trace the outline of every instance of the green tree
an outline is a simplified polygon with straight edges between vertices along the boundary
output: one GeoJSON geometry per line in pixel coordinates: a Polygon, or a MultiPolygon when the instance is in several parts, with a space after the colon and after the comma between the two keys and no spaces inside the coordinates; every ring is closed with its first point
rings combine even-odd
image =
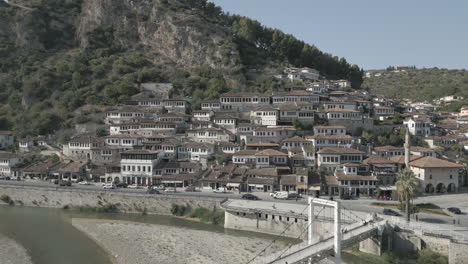
{"type": "Polygon", "coordinates": [[[410,203],[415,197],[417,193],[417,189],[418,183],[412,171],[408,169],[404,169],[398,173],[396,185],[398,196],[400,203],[405,203],[406,215],[407,221],[410,222],[410,203]]]}

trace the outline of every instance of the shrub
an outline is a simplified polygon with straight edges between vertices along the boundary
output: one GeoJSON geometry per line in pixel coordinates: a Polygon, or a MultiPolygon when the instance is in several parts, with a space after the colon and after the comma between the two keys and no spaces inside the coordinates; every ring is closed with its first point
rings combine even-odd
{"type": "Polygon", "coordinates": [[[419,252],[419,256],[417,260],[417,263],[420,264],[448,264],[448,258],[438,253],[426,248],[427,249],[424,249],[419,252]]]}
{"type": "Polygon", "coordinates": [[[189,206],[187,206],[181,205],[173,204],[171,208],[171,213],[176,216],[183,216],[189,214],[192,210],[193,209],[189,206]]]}
{"type": "Polygon", "coordinates": [[[10,204],[8,205],[13,206],[15,204],[13,200],[7,195],[4,194],[0,196],[0,200],[7,204],[10,204]]]}

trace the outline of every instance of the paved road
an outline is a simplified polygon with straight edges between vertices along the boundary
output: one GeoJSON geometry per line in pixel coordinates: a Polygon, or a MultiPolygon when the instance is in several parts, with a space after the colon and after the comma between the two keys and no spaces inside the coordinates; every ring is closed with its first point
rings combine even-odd
{"type": "MultiPolygon", "coordinates": [[[[453,194],[419,197],[415,199],[414,203],[434,203],[442,208],[455,207],[459,208],[464,212],[468,212],[468,193],[453,194]]],[[[44,181],[12,181],[0,180],[0,185],[9,185],[30,187],[47,188],[69,189],[93,191],[103,192],[101,183],[96,183],[93,185],[82,185],[74,184],[70,187],[63,187],[44,181]]],[[[468,214],[456,215],[448,213],[451,216],[442,216],[430,214],[418,213],[419,221],[431,223],[448,223],[452,224],[454,219],[458,226],[466,226],[468,231],[468,214]]],[[[342,200],[342,204],[344,208],[355,211],[382,213],[383,208],[369,205],[376,199],[362,198],[355,200],[342,200]]],[[[204,190],[200,192],[184,192],[182,188],[178,188],[177,193],[164,193],[164,195],[190,196],[195,197],[227,198],[232,199],[241,199],[242,194],[236,192],[224,193],[213,193],[212,191],[204,190]]],[[[269,201],[274,201],[278,203],[296,203],[303,204],[307,203],[306,199],[294,200],[276,200],[270,197],[269,193],[259,192],[253,193],[262,200],[269,201]]],[[[144,194],[147,189],[140,189],[118,188],[104,191],[122,193],[137,193],[144,194]]],[[[395,203],[395,201],[390,201],[390,203],[395,203]]]]}

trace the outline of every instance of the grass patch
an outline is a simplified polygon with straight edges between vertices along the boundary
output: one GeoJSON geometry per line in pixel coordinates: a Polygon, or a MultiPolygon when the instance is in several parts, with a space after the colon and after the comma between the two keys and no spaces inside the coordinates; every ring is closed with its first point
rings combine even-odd
{"type": "MultiPolygon", "coordinates": [[[[417,212],[424,213],[440,215],[447,216],[449,215],[443,211],[443,209],[436,205],[431,203],[418,203],[420,204],[415,204],[414,213],[419,213],[417,212]]],[[[403,213],[404,211],[404,205],[403,205],[399,203],[388,203],[374,202],[369,205],[375,206],[393,209],[397,209],[402,211],[403,213]]]]}
{"type": "Polygon", "coordinates": [[[189,206],[179,205],[173,204],[171,208],[171,213],[176,216],[181,216],[198,219],[202,222],[209,223],[216,225],[224,225],[224,211],[215,209],[215,208],[211,210],[206,208],[199,208],[193,209],[189,206]]]}

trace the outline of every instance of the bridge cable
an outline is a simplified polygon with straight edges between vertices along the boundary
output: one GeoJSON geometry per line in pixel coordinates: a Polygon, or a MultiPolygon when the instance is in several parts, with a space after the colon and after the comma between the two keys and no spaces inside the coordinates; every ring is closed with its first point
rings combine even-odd
{"type": "MultiPolygon", "coordinates": [[[[280,234],[276,236],[274,240],[268,244],[265,248],[258,253],[251,259],[245,264],[247,264],[251,263],[253,261],[257,258],[263,253],[277,241],[289,228],[290,227],[291,227],[294,222],[291,222],[290,224],[286,226],[286,227],[280,234]]],[[[302,215],[305,211],[311,205],[307,204],[307,206],[301,211],[300,215],[302,215]]]]}
{"type": "MultiPolygon", "coordinates": [[[[308,220],[308,225],[303,229],[301,233],[297,238],[298,239],[300,239],[305,232],[313,222],[313,221],[308,220]]],[[[282,257],[284,253],[286,253],[293,245],[294,244],[290,244],[273,262],[276,261],[282,257]]],[[[318,218],[323,210],[328,204],[328,201],[327,203],[323,205],[318,214],[313,218],[314,220],[318,218]]]]}

